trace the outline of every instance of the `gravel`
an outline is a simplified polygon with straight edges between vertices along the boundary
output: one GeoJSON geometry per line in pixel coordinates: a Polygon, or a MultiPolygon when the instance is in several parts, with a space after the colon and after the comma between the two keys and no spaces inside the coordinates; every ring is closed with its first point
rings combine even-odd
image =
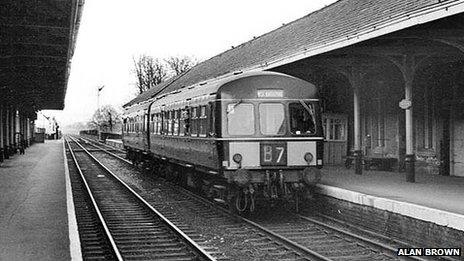
{"type": "MultiPolygon", "coordinates": [[[[212,251],[218,259],[231,260],[299,260],[300,258],[280,244],[273,242],[261,233],[250,226],[225,214],[221,214],[218,210],[197,201],[192,200],[178,191],[174,190],[170,184],[158,179],[154,176],[143,175],[138,169],[111,156],[102,152],[92,152],[95,156],[120,178],[129,185],[147,201],[170,220],[174,220],[174,223],[183,224],[181,228],[184,231],[191,231],[191,234],[201,234],[200,245],[206,245],[207,251],[213,245],[212,251]]],[[[197,242],[197,239],[192,238],[197,242]]]]}

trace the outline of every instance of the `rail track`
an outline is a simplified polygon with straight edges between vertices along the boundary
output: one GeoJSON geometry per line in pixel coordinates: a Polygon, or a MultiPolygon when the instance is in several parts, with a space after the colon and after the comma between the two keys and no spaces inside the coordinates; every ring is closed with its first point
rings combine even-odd
{"type": "MultiPolygon", "coordinates": [[[[84,188],[80,192],[87,192],[87,197],[92,202],[93,210],[97,218],[91,216],[83,217],[78,217],[78,225],[84,243],[83,250],[84,259],[133,260],[216,260],[211,254],[207,252],[181,230],[149,204],[134,191],[104,166],[88,151],[75,140],[66,140],[68,152],[74,162],[75,172],[79,174],[84,188]],[[90,220],[87,222],[79,223],[80,221],[90,220]],[[93,242],[94,246],[90,247],[93,242]]],[[[85,204],[76,204],[77,208],[85,204]]]]}
{"type": "Polygon", "coordinates": [[[97,151],[101,149],[104,149],[123,158],[124,158],[126,153],[124,150],[117,148],[111,146],[107,144],[94,140],[87,138],[80,137],[76,136],[72,136],[73,138],[82,140],[83,141],[86,143],[90,143],[94,145],[97,149],[97,151]]]}
{"type": "MultiPolygon", "coordinates": [[[[181,202],[192,201],[191,206],[201,213],[206,211],[211,218],[217,220],[221,219],[234,218],[240,220],[240,223],[233,226],[229,224],[225,227],[233,233],[240,233],[240,231],[250,231],[246,228],[252,228],[256,231],[260,231],[264,236],[250,239],[250,243],[256,246],[261,246],[279,254],[279,249],[291,249],[295,251],[293,258],[309,259],[314,260],[400,260],[396,255],[396,249],[375,239],[363,237],[324,223],[313,218],[283,211],[281,211],[258,215],[250,219],[234,215],[225,209],[220,207],[216,204],[184,188],[176,187],[166,183],[166,187],[175,191],[174,193],[168,190],[164,191],[174,197],[177,197],[176,202],[181,202]]],[[[108,151],[105,151],[110,155],[128,164],[132,164],[123,158],[108,151]]],[[[401,258],[401,260],[422,260],[421,258],[415,257],[410,258],[401,258]]]]}

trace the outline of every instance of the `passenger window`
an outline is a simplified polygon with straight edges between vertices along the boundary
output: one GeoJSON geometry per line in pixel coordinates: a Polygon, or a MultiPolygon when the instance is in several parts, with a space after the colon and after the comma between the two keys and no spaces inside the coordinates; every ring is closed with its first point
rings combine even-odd
{"type": "Polygon", "coordinates": [[[191,126],[190,125],[191,123],[189,110],[188,108],[184,108],[186,109],[182,110],[182,114],[181,131],[181,135],[189,135],[190,130],[191,126]]]}
{"type": "Polygon", "coordinates": [[[173,124],[173,135],[179,135],[179,110],[176,110],[172,113],[174,113],[173,124]]]}
{"type": "Polygon", "coordinates": [[[155,129],[156,119],[155,114],[151,114],[150,119],[150,133],[154,134],[155,133],[155,129]]]}
{"type": "Polygon", "coordinates": [[[144,133],[147,129],[147,123],[148,125],[147,117],[148,119],[147,115],[143,115],[142,130],[144,133]]]}
{"type": "Polygon", "coordinates": [[[191,131],[191,136],[197,136],[198,132],[198,109],[197,107],[193,107],[191,111],[191,126],[190,133],[191,131]]]}
{"type": "Polygon", "coordinates": [[[161,135],[161,117],[160,113],[157,113],[155,116],[156,121],[155,126],[155,133],[159,135],[160,133],[161,135]]]}
{"type": "Polygon", "coordinates": [[[184,124],[185,118],[185,110],[183,109],[179,111],[179,136],[184,136],[185,130],[185,122],[184,124]]]}
{"type": "Polygon", "coordinates": [[[169,111],[168,114],[168,119],[167,123],[168,121],[167,125],[168,123],[167,128],[168,126],[167,130],[167,134],[169,135],[172,135],[172,124],[173,120],[172,122],[173,116],[172,111],[169,111]]]}
{"type": "Polygon", "coordinates": [[[254,108],[253,104],[245,103],[240,103],[236,103],[228,104],[226,113],[227,113],[228,134],[233,135],[253,135],[255,132],[254,124],[255,122],[254,112],[254,108]]]}
{"type": "Polygon", "coordinates": [[[135,129],[134,132],[138,132],[138,116],[135,117],[135,121],[134,125],[135,129]]]}
{"type": "Polygon", "coordinates": [[[200,109],[199,130],[199,135],[202,137],[206,137],[206,136],[208,129],[208,123],[207,119],[206,106],[201,106],[200,109]]]}
{"type": "Polygon", "coordinates": [[[162,134],[165,135],[168,133],[168,112],[163,112],[163,116],[162,114],[163,119],[162,119],[163,121],[162,134]]]}
{"type": "Polygon", "coordinates": [[[137,134],[140,130],[140,116],[137,116],[137,134]]]}

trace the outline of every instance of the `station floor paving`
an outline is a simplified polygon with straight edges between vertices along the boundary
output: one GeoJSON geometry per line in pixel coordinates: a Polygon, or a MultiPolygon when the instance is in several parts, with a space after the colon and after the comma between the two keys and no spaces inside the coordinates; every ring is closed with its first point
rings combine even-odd
{"type": "Polygon", "coordinates": [[[17,154],[4,162],[0,166],[0,260],[71,260],[68,220],[63,144],[62,140],[48,141],[44,143],[34,144],[26,150],[25,156],[17,154]]]}
{"type": "Polygon", "coordinates": [[[431,175],[418,172],[416,174],[416,183],[410,183],[405,181],[405,173],[378,171],[373,170],[369,171],[364,170],[362,175],[355,174],[353,169],[347,169],[343,167],[333,166],[325,166],[323,170],[323,174],[320,188],[323,194],[357,203],[387,210],[443,225],[452,226],[457,229],[464,230],[464,177],[431,175]]]}

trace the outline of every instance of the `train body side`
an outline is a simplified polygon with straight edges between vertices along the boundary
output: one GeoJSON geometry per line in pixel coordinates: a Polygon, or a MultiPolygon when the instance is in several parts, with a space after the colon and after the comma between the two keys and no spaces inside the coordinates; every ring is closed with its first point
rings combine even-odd
{"type": "Polygon", "coordinates": [[[122,137],[123,145],[128,151],[132,151],[144,154],[148,154],[149,150],[149,145],[147,132],[148,120],[147,116],[148,114],[149,103],[145,103],[147,104],[137,105],[124,111],[123,122],[122,137]]]}
{"type": "MultiPolygon", "coordinates": [[[[316,95],[317,91],[315,86],[305,81],[283,74],[267,72],[263,72],[214,83],[167,95],[149,103],[148,107],[127,109],[126,115],[144,115],[143,123],[145,126],[142,132],[125,132],[123,140],[124,146],[133,151],[143,151],[155,158],[171,162],[207,173],[223,177],[227,182],[236,184],[261,183],[269,184],[278,178],[282,182],[301,183],[303,175],[314,176],[313,171],[322,167],[323,148],[322,144],[323,140],[318,101],[316,95]],[[271,107],[270,113],[277,107],[281,108],[280,130],[263,131],[263,125],[261,109],[271,107]],[[253,121],[250,132],[234,132],[231,127],[239,130],[250,118],[240,119],[232,124],[233,111],[243,110],[242,107],[252,108],[253,121]],[[310,131],[296,130],[297,121],[292,118],[300,118],[301,123],[306,119],[310,114],[312,127],[310,131]],[[243,175],[247,177],[243,183],[243,175]],[[297,113],[292,112],[296,107],[297,113]]],[[[269,122],[273,121],[272,115],[267,117],[269,122]]]]}

